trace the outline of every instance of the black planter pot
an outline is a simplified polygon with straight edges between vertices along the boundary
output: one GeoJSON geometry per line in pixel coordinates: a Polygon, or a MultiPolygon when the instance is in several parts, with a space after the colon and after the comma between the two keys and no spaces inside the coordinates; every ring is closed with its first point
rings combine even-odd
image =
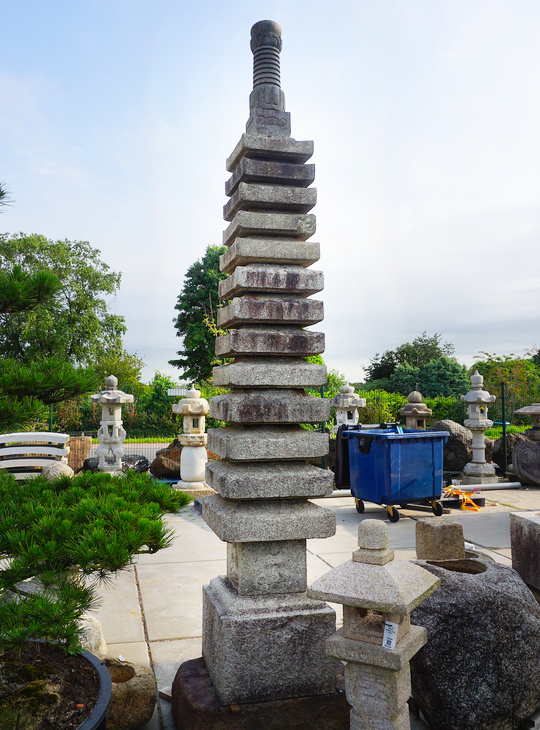
{"type": "Polygon", "coordinates": [[[77,730],[106,730],[106,714],[111,700],[112,690],[112,680],[108,669],[99,658],[84,649],[81,654],[86,660],[92,664],[98,674],[100,683],[100,692],[96,703],[90,715],[78,726],[77,730]]]}

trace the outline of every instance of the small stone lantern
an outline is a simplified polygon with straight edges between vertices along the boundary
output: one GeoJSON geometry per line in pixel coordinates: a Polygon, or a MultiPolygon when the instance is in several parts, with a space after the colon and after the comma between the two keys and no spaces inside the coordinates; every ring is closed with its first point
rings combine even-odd
{"type": "Polygon", "coordinates": [[[423,401],[423,397],[421,393],[415,390],[408,395],[408,403],[400,409],[399,414],[405,417],[406,421],[406,428],[416,430],[425,430],[426,426],[426,419],[432,415],[432,412],[423,401]]]}
{"type": "Polygon", "coordinates": [[[205,469],[207,461],[207,435],[205,431],[205,417],[209,411],[209,405],[207,400],[200,397],[201,393],[193,385],[188,392],[187,396],[172,406],[173,413],[183,415],[183,433],[179,435],[179,440],[182,446],[180,461],[180,470],[181,480],[174,485],[175,488],[185,491],[196,497],[206,494],[215,493],[205,482],[205,469]]]}
{"type": "Polygon", "coordinates": [[[473,456],[472,461],[465,465],[463,471],[462,484],[493,483],[497,481],[494,465],[486,463],[485,452],[484,432],[494,424],[488,417],[488,404],[493,403],[497,397],[483,390],[483,377],[476,370],[471,379],[472,390],[461,396],[461,401],[467,403],[468,417],[463,424],[472,431],[472,450],[473,456]]]}
{"type": "Polygon", "coordinates": [[[534,441],[540,441],[540,403],[533,403],[532,405],[521,408],[513,412],[517,414],[522,414],[531,415],[532,419],[532,427],[523,433],[530,439],[534,441]]]}
{"type": "Polygon", "coordinates": [[[329,404],[336,409],[336,426],[332,428],[333,433],[337,433],[338,428],[342,425],[349,425],[353,426],[358,424],[359,416],[357,409],[366,407],[366,399],[358,396],[355,392],[353,386],[347,384],[340,387],[339,392],[329,404]]]}
{"type": "Polygon", "coordinates": [[[116,475],[122,474],[122,457],[124,453],[124,442],[126,435],[122,420],[122,404],[127,403],[133,403],[134,395],[117,390],[118,380],[115,376],[111,375],[106,378],[106,388],[99,393],[90,396],[91,402],[102,404],[102,416],[97,436],[99,443],[97,450],[98,464],[98,470],[116,475]]]}
{"type": "Polygon", "coordinates": [[[358,531],[358,550],[353,553],[352,559],[332,570],[316,581],[307,591],[309,597],[343,604],[343,627],[326,640],[326,654],[347,663],[345,669],[345,689],[347,700],[351,706],[350,729],[361,730],[373,727],[388,730],[406,730],[410,728],[408,703],[411,689],[409,660],[427,641],[426,628],[410,625],[410,612],[438,588],[441,580],[419,566],[407,561],[394,560],[394,552],[388,548],[388,528],[383,521],[366,519],[360,523],[358,531]]]}

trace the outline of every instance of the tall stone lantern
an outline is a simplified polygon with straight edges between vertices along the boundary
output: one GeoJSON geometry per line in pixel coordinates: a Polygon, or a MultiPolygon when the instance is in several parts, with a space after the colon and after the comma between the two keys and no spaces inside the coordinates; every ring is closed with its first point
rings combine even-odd
{"type": "Polygon", "coordinates": [[[423,401],[423,397],[421,393],[415,390],[408,395],[408,403],[400,409],[399,414],[405,417],[406,423],[406,429],[425,430],[427,417],[431,416],[432,412],[423,401]]]}
{"type": "Polygon", "coordinates": [[[490,483],[497,482],[494,465],[486,463],[485,452],[484,432],[494,424],[488,417],[488,405],[494,402],[496,397],[483,390],[483,378],[476,369],[471,378],[472,389],[465,395],[461,395],[461,401],[467,403],[468,417],[463,424],[472,431],[472,446],[473,460],[464,466],[462,484],[490,483]]]}
{"type": "Polygon", "coordinates": [[[337,433],[338,428],[343,425],[349,425],[353,426],[358,424],[359,416],[358,409],[366,407],[366,399],[358,396],[354,391],[354,387],[347,383],[339,388],[339,392],[329,404],[336,409],[336,426],[332,429],[334,433],[337,433]]]}
{"type": "Polygon", "coordinates": [[[308,590],[308,596],[343,604],[343,627],[327,640],[326,651],[328,655],[345,662],[345,689],[347,700],[351,706],[350,729],[380,728],[386,730],[406,730],[410,728],[408,704],[411,688],[409,660],[427,641],[426,628],[410,625],[410,612],[439,587],[440,579],[417,565],[403,560],[394,560],[394,550],[389,550],[388,529],[383,521],[366,519],[361,522],[358,529],[358,550],[353,553],[352,558],[318,579],[308,590]]]}
{"type": "Polygon", "coordinates": [[[193,386],[188,392],[187,396],[172,406],[173,413],[183,415],[183,433],[179,435],[179,440],[182,446],[180,461],[180,470],[181,480],[176,484],[175,488],[185,491],[196,497],[215,492],[205,483],[205,471],[207,460],[207,452],[206,448],[207,438],[205,431],[205,417],[209,411],[209,405],[207,400],[200,397],[202,393],[193,386]]]}
{"type": "Polygon", "coordinates": [[[122,474],[122,457],[124,453],[124,442],[126,435],[122,420],[122,404],[133,402],[134,396],[117,389],[118,380],[115,376],[111,375],[106,378],[106,388],[99,393],[90,396],[91,402],[102,404],[102,416],[97,436],[99,443],[97,454],[99,471],[107,472],[113,475],[122,474]]]}

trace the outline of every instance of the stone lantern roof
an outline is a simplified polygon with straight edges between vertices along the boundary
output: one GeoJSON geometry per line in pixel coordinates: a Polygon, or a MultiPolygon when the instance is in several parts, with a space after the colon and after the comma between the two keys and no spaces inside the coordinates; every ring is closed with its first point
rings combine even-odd
{"type": "Polygon", "coordinates": [[[460,396],[461,401],[470,404],[479,404],[479,405],[492,403],[496,400],[496,396],[490,394],[482,388],[484,378],[475,369],[475,373],[470,377],[472,388],[467,394],[460,396]]]}
{"type": "Polygon", "coordinates": [[[532,415],[540,416],[540,403],[534,403],[529,406],[523,407],[514,411],[514,413],[519,414],[532,415]]]}
{"type": "Polygon", "coordinates": [[[333,407],[346,409],[351,407],[362,408],[366,407],[366,399],[359,396],[355,392],[354,386],[352,386],[347,383],[339,388],[339,393],[334,398],[331,403],[333,407]]]}
{"type": "Polygon", "coordinates": [[[421,416],[426,417],[432,415],[432,412],[423,401],[423,397],[421,393],[415,390],[408,395],[408,403],[401,408],[399,413],[403,416],[421,416]]]}
{"type": "Polygon", "coordinates": [[[318,579],[310,588],[308,593],[310,597],[371,610],[379,613],[405,615],[409,613],[434,591],[440,583],[439,579],[419,566],[406,561],[394,560],[394,552],[388,549],[388,528],[384,522],[366,519],[359,524],[358,539],[359,550],[353,553],[352,560],[345,562],[318,579]]]}
{"type": "Polygon", "coordinates": [[[111,375],[106,378],[106,388],[98,394],[91,395],[90,398],[91,402],[105,404],[114,404],[131,403],[135,400],[133,394],[128,394],[120,390],[117,390],[118,380],[115,376],[111,375]]]}
{"type": "Polygon", "coordinates": [[[172,406],[172,411],[177,414],[192,416],[206,416],[209,412],[209,404],[207,400],[200,397],[201,393],[192,386],[188,392],[187,396],[172,406]]]}

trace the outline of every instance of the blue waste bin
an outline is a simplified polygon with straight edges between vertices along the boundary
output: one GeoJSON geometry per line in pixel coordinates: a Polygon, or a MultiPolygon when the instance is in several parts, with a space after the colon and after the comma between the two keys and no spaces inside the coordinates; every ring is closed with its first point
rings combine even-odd
{"type": "Polygon", "coordinates": [[[443,448],[450,435],[446,432],[436,432],[407,429],[398,426],[378,429],[349,428],[340,432],[340,437],[348,444],[348,454],[350,486],[359,513],[364,511],[364,500],[386,506],[389,518],[393,522],[399,521],[399,513],[395,506],[419,503],[430,504],[435,515],[441,516],[444,510],[439,502],[442,492],[443,464],[443,448]]]}

